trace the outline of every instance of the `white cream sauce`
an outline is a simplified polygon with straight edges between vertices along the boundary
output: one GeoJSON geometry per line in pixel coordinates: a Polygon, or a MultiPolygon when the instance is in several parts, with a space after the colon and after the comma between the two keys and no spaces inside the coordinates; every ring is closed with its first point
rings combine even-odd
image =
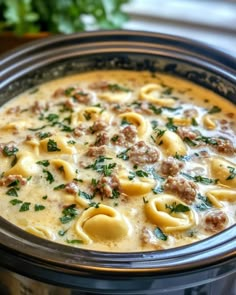
{"type": "Polygon", "coordinates": [[[102,251],[120,252],[157,250],[175,247],[204,239],[217,232],[207,230],[206,215],[212,212],[223,212],[227,217],[226,223],[221,230],[235,224],[236,214],[236,169],[235,140],[236,128],[235,121],[236,109],[233,104],[210,91],[187,81],[163,74],[152,75],[147,72],[121,71],[116,70],[85,73],[51,81],[20,95],[0,108],[0,215],[14,224],[31,233],[56,242],[78,247],[102,251]],[[182,178],[195,184],[195,200],[189,202],[175,190],[171,191],[166,190],[165,186],[168,176],[163,174],[162,166],[167,157],[178,158],[183,167],[173,177],[182,178]],[[191,219],[190,226],[180,230],[168,230],[165,219],[163,223],[155,222],[146,207],[154,199],[167,194],[176,197],[179,203],[164,204],[164,211],[166,215],[186,220],[191,219]],[[161,138],[168,130],[176,134],[183,127],[197,135],[195,139],[180,139],[185,153],[168,155],[166,143],[161,138]],[[158,152],[158,159],[152,163],[134,164],[129,157],[132,146],[143,140],[146,146],[158,152]],[[223,159],[226,163],[226,172],[220,182],[211,164],[214,159],[223,159]],[[217,138],[234,146],[232,151],[219,151],[217,138]],[[93,147],[106,150],[104,155],[88,156],[86,153],[93,147]],[[226,197],[221,195],[211,199],[208,192],[226,190],[226,197]],[[131,125],[136,135],[130,137],[124,133],[124,128],[131,125]],[[94,130],[94,121],[105,123],[104,130],[94,130]],[[126,113],[139,114],[138,119],[129,115],[121,115],[126,113]],[[136,188],[129,188],[133,182],[139,183],[136,188]],[[89,242],[83,237],[83,233],[89,238],[89,242]],[[171,103],[165,106],[169,98],[171,103]],[[96,216],[96,210],[102,211],[96,216]],[[142,95],[148,97],[146,102],[142,95]],[[156,85],[153,89],[147,86],[156,85]],[[118,217],[112,217],[114,212],[118,217]],[[76,189],[71,191],[68,187],[76,189]]]}

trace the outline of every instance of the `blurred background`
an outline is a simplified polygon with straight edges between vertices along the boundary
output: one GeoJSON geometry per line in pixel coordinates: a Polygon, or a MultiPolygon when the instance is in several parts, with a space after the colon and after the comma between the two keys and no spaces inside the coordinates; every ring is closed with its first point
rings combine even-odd
{"type": "Polygon", "coordinates": [[[177,35],[198,40],[209,44],[236,56],[236,0],[49,0],[0,0],[0,39],[1,44],[0,51],[1,53],[21,44],[39,38],[54,34],[62,33],[67,34],[79,31],[85,31],[97,29],[114,29],[119,28],[150,31],[177,35]]]}

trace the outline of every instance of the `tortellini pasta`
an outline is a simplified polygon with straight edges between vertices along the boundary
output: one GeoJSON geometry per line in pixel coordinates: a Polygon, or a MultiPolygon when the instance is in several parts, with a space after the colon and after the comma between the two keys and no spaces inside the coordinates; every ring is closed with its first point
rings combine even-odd
{"type": "Polygon", "coordinates": [[[51,240],[51,241],[55,240],[55,236],[53,232],[48,228],[44,226],[40,225],[36,225],[34,226],[27,226],[25,229],[27,232],[44,239],[51,240]]]}
{"type": "Polygon", "coordinates": [[[131,96],[131,92],[127,91],[117,92],[118,93],[107,91],[100,93],[98,95],[99,98],[108,102],[114,103],[118,103],[123,101],[127,101],[129,100],[131,96]]]}
{"type": "Polygon", "coordinates": [[[109,120],[109,115],[104,109],[97,107],[87,107],[81,110],[80,110],[78,114],[75,114],[73,121],[74,121],[74,124],[79,121],[83,122],[90,121],[94,121],[98,119],[102,119],[106,121],[109,120]]]}
{"type": "Polygon", "coordinates": [[[18,152],[16,156],[16,164],[11,168],[4,173],[5,176],[12,175],[20,175],[24,177],[29,177],[39,172],[39,168],[37,164],[35,163],[35,159],[33,155],[31,153],[27,152],[18,152]]]}
{"type": "Polygon", "coordinates": [[[187,151],[187,149],[184,143],[180,137],[179,135],[178,135],[174,132],[168,130],[164,130],[164,134],[161,136],[157,136],[156,141],[156,143],[162,147],[164,152],[167,155],[171,155],[173,156],[177,154],[182,156],[186,155],[187,151]]]}
{"type": "Polygon", "coordinates": [[[161,91],[162,89],[160,85],[156,84],[148,84],[144,86],[143,86],[140,91],[140,98],[149,102],[152,103],[162,106],[172,106],[175,104],[175,100],[174,99],[165,97],[161,98],[161,91]]]}
{"type": "Polygon", "coordinates": [[[123,170],[119,174],[120,185],[121,191],[122,193],[128,196],[140,196],[145,195],[150,192],[154,186],[154,180],[146,177],[142,177],[142,178],[137,180],[135,179],[131,181],[123,170]]]}
{"type": "Polygon", "coordinates": [[[187,205],[176,197],[171,195],[165,194],[160,194],[160,195],[153,197],[147,199],[147,203],[145,205],[145,211],[148,219],[156,225],[162,228],[165,232],[169,232],[185,230],[191,228],[195,223],[195,219],[194,214],[191,208],[187,207],[187,205]],[[185,212],[177,212],[173,211],[172,213],[170,208],[175,207],[180,204],[189,210],[185,212]]]}
{"type": "Polygon", "coordinates": [[[212,177],[213,177],[221,184],[231,188],[236,188],[236,178],[234,174],[236,170],[236,166],[235,164],[220,158],[215,158],[211,160],[211,162],[210,166],[212,177]]]}
{"type": "Polygon", "coordinates": [[[236,202],[236,191],[227,189],[218,189],[216,190],[212,190],[207,192],[206,194],[209,199],[214,206],[219,208],[223,206],[220,201],[236,202]]]}
{"type": "Polygon", "coordinates": [[[58,169],[62,172],[65,179],[65,180],[70,181],[72,181],[76,176],[75,170],[72,166],[71,164],[70,164],[66,161],[59,159],[53,159],[52,158],[51,163],[56,169],[58,169]]]}
{"type": "Polygon", "coordinates": [[[215,129],[217,125],[215,121],[216,121],[213,115],[207,114],[205,116],[204,114],[202,121],[203,119],[203,124],[205,128],[209,130],[213,130],[215,129]]]}
{"type": "Polygon", "coordinates": [[[56,154],[72,154],[76,151],[74,147],[68,144],[68,139],[65,138],[61,136],[55,136],[57,135],[46,138],[40,141],[40,149],[42,152],[56,154]]]}
{"type": "Polygon", "coordinates": [[[126,120],[130,123],[135,125],[137,129],[138,135],[140,137],[144,136],[147,133],[149,126],[148,122],[146,121],[142,115],[132,112],[127,112],[119,115],[120,118],[124,118],[126,120]]]}
{"type": "Polygon", "coordinates": [[[128,223],[121,213],[109,206],[105,205],[99,204],[97,208],[91,207],[84,211],[79,218],[76,224],[76,232],[79,238],[85,243],[90,243],[94,240],[105,241],[103,242],[110,241],[114,241],[119,240],[123,238],[129,234],[130,229],[128,223]]]}

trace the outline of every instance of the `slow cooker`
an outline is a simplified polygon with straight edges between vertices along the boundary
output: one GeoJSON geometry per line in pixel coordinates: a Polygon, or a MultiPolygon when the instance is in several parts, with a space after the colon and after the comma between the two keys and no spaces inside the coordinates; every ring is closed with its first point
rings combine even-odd
{"type": "MultiPolygon", "coordinates": [[[[134,253],[113,253],[85,250],[58,244],[31,235],[1,218],[0,235],[0,266],[1,294],[155,294],[185,295],[206,294],[222,295],[236,295],[236,226],[231,227],[218,234],[197,243],[168,250],[134,253]]],[[[236,104],[236,58],[197,42],[173,36],[133,31],[102,31],[60,36],[55,36],[33,43],[2,56],[0,60],[0,106],[23,91],[47,81],[70,74],[94,70],[108,69],[147,70],[153,72],[162,72],[181,77],[200,85],[217,93],[236,104]]]]}

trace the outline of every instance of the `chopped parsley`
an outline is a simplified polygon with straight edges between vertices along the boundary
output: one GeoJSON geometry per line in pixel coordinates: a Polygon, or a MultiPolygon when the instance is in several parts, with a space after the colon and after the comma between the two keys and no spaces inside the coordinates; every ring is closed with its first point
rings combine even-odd
{"type": "Polygon", "coordinates": [[[190,146],[193,147],[197,145],[195,142],[188,137],[186,137],[182,140],[190,146]]]}
{"type": "Polygon", "coordinates": [[[47,121],[52,122],[58,121],[59,117],[59,116],[60,115],[56,114],[50,113],[52,114],[49,114],[46,118],[47,121]]]}
{"type": "Polygon", "coordinates": [[[48,167],[50,164],[48,160],[43,160],[41,161],[37,161],[36,164],[43,165],[41,166],[48,167]]]}
{"type": "Polygon", "coordinates": [[[217,106],[213,106],[208,112],[209,114],[213,114],[221,112],[221,108],[220,108],[217,106]]]}
{"type": "Polygon", "coordinates": [[[44,206],[39,204],[35,204],[34,209],[36,211],[41,211],[45,209],[47,207],[44,206]]]}
{"type": "Polygon", "coordinates": [[[9,146],[5,145],[3,149],[3,154],[8,157],[15,155],[19,150],[16,146],[12,145],[13,146],[9,146]]]}
{"type": "Polygon", "coordinates": [[[93,195],[91,195],[83,191],[79,190],[79,191],[78,195],[88,200],[91,200],[93,197],[93,195]]]}
{"type": "Polygon", "coordinates": [[[38,136],[40,140],[47,138],[51,136],[52,136],[51,132],[39,132],[38,136]]]}
{"type": "Polygon", "coordinates": [[[129,88],[122,86],[118,84],[108,84],[108,89],[112,92],[116,92],[120,91],[125,92],[130,92],[131,90],[129,88]]]}
{"type": "Polygon", "coordinates": [[[69,97],[70,96],[71,96],[75,89],[74,87],[70,87],[64,90],[64,94],[69,97]]]}
{"type": "Polygon", "coordinates": [[[148,202],[149,201],[145,199],[147,198],[143,197],[143,200],[144,204],[147,204],[148,202]]]}
{"type": "Polygon", "coordinates": [[[59,236],[64,236],[67,232],[69,229],[65,229],[67,230],[59,230],[58,233],[59,236]]]}
{"type": "Polygon", "coordinates": [[[235,178],[236,176],[236,169],[234,168],[235,167],[227,166],[228,169],[230,174],[226,179],[227,180],[231,180],[235,178]]]}
{"type": "Polygon", "coordinates": [[[45,200],[49,197],[46,195],[41,198],[44,200],[45,200]]]}
{"type": "Polygon", "coordinates": [[[168,236],[164,234],[160,228],[158,226],[154,231],[155,236],[159,239],[165,241],[168,239],[168,236]]]}
{"type": "Polygon", "coordinates": [[[50,139],[49,140],[47,144],[47,148],[48,152],[53,152],[60,151],[62,150],[58,148],[57,144],[54,140],[50,139]]]}
{"type": "Polygon", "coordinates": [[[215,184],[219,181],[216,179],[211,179],[206,177],[200,176],[202,175],[192,176],[186,173],[182,172],[181,174],[185,177],[189,179],[194,181],[195,182],[201,183],[206,185],[215,184]]]}
{"type": "Polygon", "coordinates": [[[64,189],[66,185],[65,184],[61,184],[53,188],[53,190],[59,190],[64,189]]]}
{"type": "Polygon", "coordinates": [[[112,142],[116,142],[119,138],[119,135],[114,135],[111,139],[112,142]]]}
{"type": "Polygon", "coordinates": [[[170,213],[177,213],[186,212],[190,211],[190,208],[189,207],[182,204],[181,203],[177,204],[175,203],[177,202],[173,202],[171,205],[165,204],[165,208],[170,210],[170,213]]]}
{"type": "Polygon", "coordinates": [[[119,154],[117,154],[117,158],[120,158],[126,161],[127,160],[129,159],[129,155],[128,157],[127,152],[131,149],[129,148],[125,150],[119,154]]]}
{"type": "Polygon", "coordinates": [[[174,124],[173,118],[170,118],[169,116],[168,121],[165,126],[170,130],[174,132],[176,132],[178,127],[175,125],[174,124]]]}
{"type": "Polygon", "coordinates": [[[18,197],[17,189],[18,190],[20,189],[18,188],[11,188],[5,193],[9,196],[18,197]]]}
{"type": "Polygon", "coordinates": [[[99,208],[100,202],[96,203],[97,202],[91,202],[90,204],[89,202],[89,207],[99,208]]]}
{"type": "Polygon", "coordinates": [[[164,95],[168,95],[172,94],[173,90],[173,88],[171,87],[167,87],[167,88],[163,90],[161,94],[164,95]]]}
{"type": "Polygon", "coordinates": [[[204,143],[212,145],[218,145],[218,144],[216,140],[216,139],[208,137],[202,136],[200,136],[195,139],[195,140],[204,142],[204,143]]]}
{"type": "Polygon", "coordinates": [[[76,141],[72,140],[67,141],[68,144],[72,144],[72,145],[76,144],[76,141]]]}
{"type": "Polygon", "coordinates": [[[66,242],[69,244],[83,244],[83,241],[81,240],[75,239],[71,240],[67,239],[66,242]]]}
{"type": "Polygon", "coordinates": [[[62,212],[63,216],[58,219],[60,220],[62,224],[65,224],[73,220],[78,214],[78,212],[76,208],[76,204],[73,204],[69,206],[65,208],[64,208],[62,212]]]}
{"type": "Polygon", "coordinates": [[[202,195],[198,193],[197,197],[199,201],[196,205],[195,207],[200,211],[204,211],[207,210],[212,207],[212,204],[208,197],[202,195]]]}
{"type": "Polygon", "coordinates": [[[95,161],[94,163],[85,167],[85,169],[89,169],[90,168],[100,173],[104,174],[104,176],[110,176],[112,174],[112,170],[116,167],[116,163],[110,163],[106,165],[104,164],[105,160],[111,160],[112,158],[101,156],[99,156],[95,161]]]}
{"type": "Polygon", "coordinates": [[[194,118],[192,118],[191,121],[191,125],[194,126],[198,126],[199,125],[196,119],[194,118]]]}
{"type": "Polygon", "coordinates": [[[48,170],[44,169],[43,168],[43,173],[47,174],[46,175],[46,179],[50,184],[55,181],[54,177],[53,176],[48,170]]]}
{"type": "Polygon", "coordinates": [[[83,113],[84,118],[88,121],[92,118],[91,113],[86,111],[83,113]]]}
{"type": "Polygon", "coordinates": [[[19,212],[24,212],[29,210],[30,208],[31,203],[29,202],[24,202],[21,206],[19,210],[19,212]]]}
{"type": "Polygon", "coordinates": [[[155,115],[158,115],[162,113],[162,108],[158,108],[154,105],[150,103],[149,104],[148,106],[150,110],[152,110],[155,115]]]}
{"type": "Polygon", "coordinates": [[[13,199],[10,201],[9,202],[14,206],[18,204],[22,203],[22,201],[18,199],[13,199]]]}
{"type": "Polygon", "coordinates": [[[121,126],[127,125],[131,125],[131,124],[125,117],[123,118],[122,118],[121,122],[121,126]]]}
{"type": "Polygon", "coordinates": [[[43,129],[47,127],[49,125],[43,125],[43,126],[35,128],[28,128],[28,130],[33,131],[38,131],[43,129]]]}

